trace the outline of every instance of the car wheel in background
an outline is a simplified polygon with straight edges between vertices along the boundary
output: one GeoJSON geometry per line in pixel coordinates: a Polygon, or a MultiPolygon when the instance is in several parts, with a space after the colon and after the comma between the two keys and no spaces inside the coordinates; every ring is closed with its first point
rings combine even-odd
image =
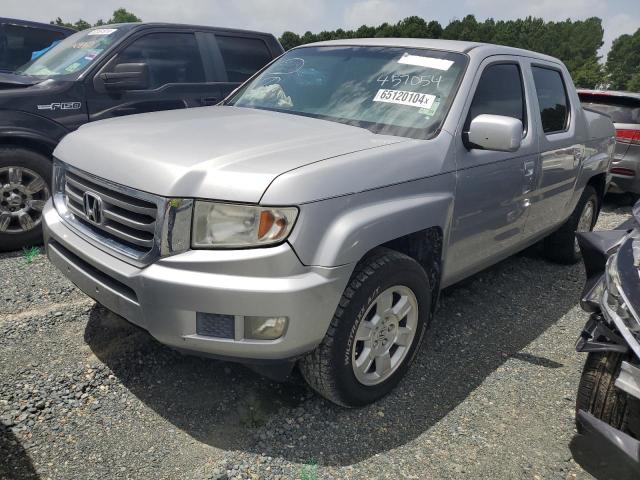
{"type": "Polygon", "coordinates": [[[379,249],[360,262],[343,294],[324,340],[315,350],[301,360],[299,366],[302,375],[313,389],[332,402],[345,406],[361,406],[376,401],[391,391],[406,373],[421,343],[429,319],[431,307],[431,293],[428,279],[422,267],[408,256],[388,249],[379,249]]]}
{"type": "Polygon", "coordinates": [[[577,262],[581,259],[581,255],[575,232],[591,231],[597,221],[599,210],[599,202],[596,190],[592,186],[587,185],[574,211],[562,227],[547,237],[544,241],[544,252],[546,257],[553,261],[564,264],[572,264],[577,262]]]}
{"type": "Polygon", "coordinates": [[[37,152],[20,147],[6,146],[0,148],[0,251],[9,251],[42,243],[42,215],[44,204],[50,197],[51,174],[52,165],[50,160],[45,156],[37,152]]]}

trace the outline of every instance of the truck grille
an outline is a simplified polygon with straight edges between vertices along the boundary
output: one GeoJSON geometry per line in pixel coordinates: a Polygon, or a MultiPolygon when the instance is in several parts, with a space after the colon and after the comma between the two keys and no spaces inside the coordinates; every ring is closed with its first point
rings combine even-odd
{"type": "Polygon", "coordinates": [[[67,171],[65,175],[64,193],[67,206],[77,219],[90,228],[99,230],[103,235],[107,235],[133,249],[148,253],[153,247],[157,213],[157,206],[152,203],[118,192],[98,183],[76,174],[67,171]],[[92,222],[86,214],[84,204],[84,196],[86,192],[94,193],[101,199],[102,207],[102,222],[98,224],[92,222]]]}
{"type": "Polygon", "coordinates": [[[143,265],[151,262],[160,255],[160,242],[166,199],[111,182],[81,171],[57,161],[54,166],[54,202],[57,210],[66,221],[88,239],[126,259],[132,260],[133,264],[143,265]],[[93,210],[94,201],[99,205],[93,210]]]}

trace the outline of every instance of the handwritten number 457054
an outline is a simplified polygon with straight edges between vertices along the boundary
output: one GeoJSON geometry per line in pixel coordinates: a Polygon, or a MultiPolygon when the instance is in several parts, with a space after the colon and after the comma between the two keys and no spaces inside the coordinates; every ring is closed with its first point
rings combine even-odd
{"type": "Polygon", "coordinates": [[[436,77],[434,74],[424,75],[393,74],[392,74],[391,75],[387,74],[385,75],[381,75],[377,78],[377,82],[381,84],[383,88],[387,83],[391,86],[396,87],[409,85],[423,87],[435,84],[438,88],[443,77],[440,75],[436,77]]]}

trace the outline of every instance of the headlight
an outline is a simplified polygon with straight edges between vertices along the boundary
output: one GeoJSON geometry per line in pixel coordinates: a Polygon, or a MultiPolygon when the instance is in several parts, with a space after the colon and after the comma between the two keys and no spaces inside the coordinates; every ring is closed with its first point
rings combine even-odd
{"type": "Polygon", "coordinates": [[[297,207],[268,207],[222,203],[205,201],[195,201],[192,230],[192,248],[236,248],[262,246],[278,243],[287,238],[295,222],[298,212],[297,207]]]}
{"type": "Polygon", "coordinates": [[[605,272],[605,280],[606,286],[608,293],[616,298],[620,298],[620,280],[618,271],[615,263],[616,259],[616,255],[614,254],[607,260],[605,272]]]}
{"type": "Polygon", "coordinates": [[[607,295],[606,300],[609,307],[620,317],[627,323],[632,318],[629,310],[621,293],[621,283],[618,270],[616,266],[617,255],[613,254],[607,261],[605,273],[605,282],[608,295],[607,295]]]}

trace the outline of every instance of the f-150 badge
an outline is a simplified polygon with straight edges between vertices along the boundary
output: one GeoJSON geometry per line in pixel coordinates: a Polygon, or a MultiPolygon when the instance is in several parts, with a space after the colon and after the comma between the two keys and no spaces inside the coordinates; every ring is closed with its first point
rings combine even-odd
{"type": "Polygon", "coordinates": [[[76,110],[81,108],[82,106],[81,102],[63,102],[61,103],[57,102],[49,104],[41,105],[37,105],[37,110],[76,110]]]}

